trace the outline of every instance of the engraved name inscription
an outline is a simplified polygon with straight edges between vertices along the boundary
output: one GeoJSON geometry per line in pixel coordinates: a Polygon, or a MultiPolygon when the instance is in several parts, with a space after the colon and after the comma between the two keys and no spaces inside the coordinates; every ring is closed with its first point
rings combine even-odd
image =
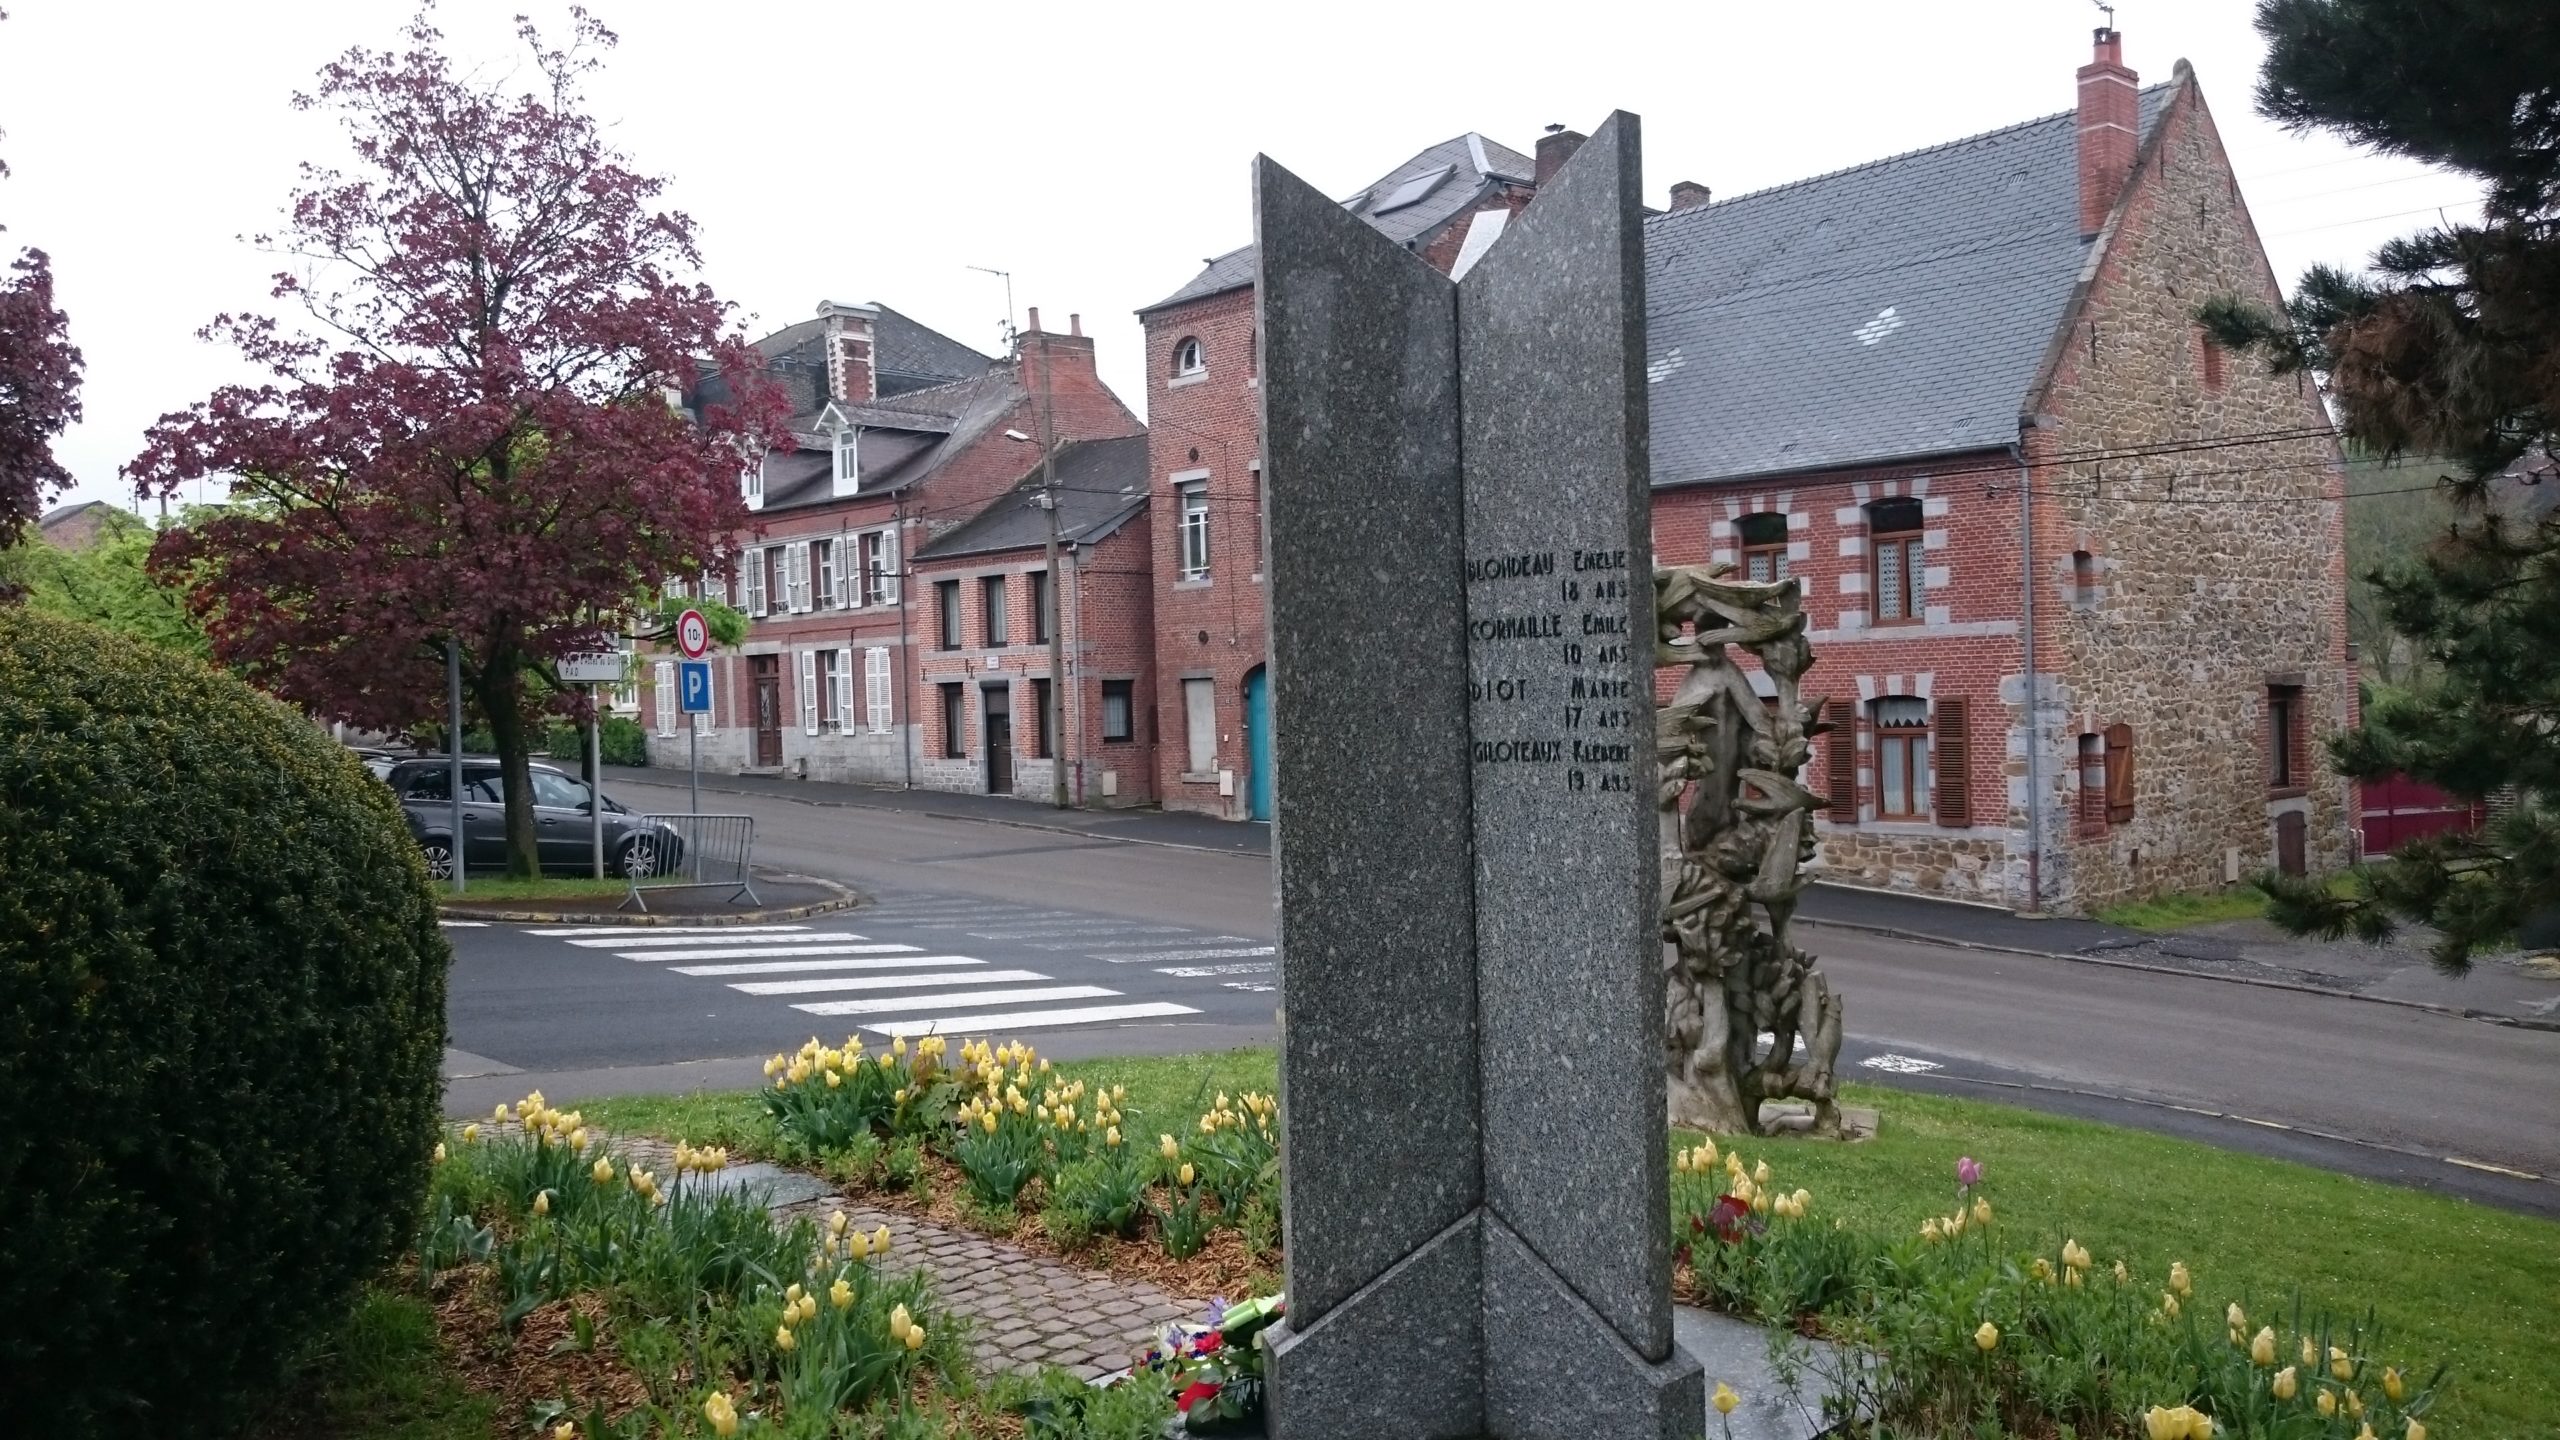
{"type": "Polygon", "coordinates": [[[1629,675],[1631,582],[1625,549],[1573,549],[1485,555],[1467,560],[1465,574],[1478,617],[1468,627],[1475,663],[1470,698],[1476,721],[1471,760],[1480,765],[1543,767],[1567,793],[1629,791],[1636,705],[1648,702],[1629,675]]]}

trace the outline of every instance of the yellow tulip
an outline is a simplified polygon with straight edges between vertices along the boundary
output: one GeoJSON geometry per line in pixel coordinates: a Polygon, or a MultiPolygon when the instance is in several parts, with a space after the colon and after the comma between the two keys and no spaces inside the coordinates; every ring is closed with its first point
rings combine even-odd
{"type": "Polygon", "coordinates": [[[539,1191],[532,1204],[532,1213],[538,1216],[547,1216],[551,1207],[549,1190],[539,1191]]]}
{"type": "Polygon", "coordinates": [[[2062,1255],[2065,1266],[2074,1271],[2085,1270],[2092,1262],[2091,1253],[2074,1240],[2066,1240],[2062,1255]]]}
{"type": "Polygon", "coordinates": [[[1979,1350],[1987,1353],[1996,1348],[2000,1338],[2000,1332],[1993,1323],[1986,1321],[1975,1331],[1974,1340],[1979,1350]]]}
{"type": "Polygon", "coordinates": [[[2353,1389],[2349,1389],[2345,1394],[2345,1404],[2348,1414],[2352,1417],[2359,1417],[2363,1415],[2364,1405],[2360,1393],[2353,1389]]]}
{"type": "Polygon", "coordinates": [[[999,1123],[997,1115],[990,1110],[981,1117],[981,1124],[985,1132],[992,1134],[998,1130],[999,1123]]]}
{"type": "Polygon", "coordinates": [[[2271,1382],[2271,1392],[2278,1401],[2291,1401],[2298,1392],[2297,1368],[2289,1365],[2276,1373],[2271,1382]]]}
{"type": "Polygon", "coordinates": [[[590,1169],[594,1183],[601,1185],[610,1184],[615,1178],[615,1172],[609,1158],[599,1158],[590,1169]]]}
{"type": "Polygon", "coordinates": [[[2210,1416],[2191,1407],[2181,1407],[2186,1413],[2189,1427],[2186,1440],[2214,1440],[2214,1427],[2210,1416]]]}
{"type": "Polygon", "coordinates": [[[586,1133],[582,1126],[570,1130],[566,1141],[573,1150],[581,1150],[585,1147],[586,1139],[586,1133]]]}
{"type": "Polygon", "coordinates": [[[1701,1158],[1700,1168],[1711,1166],[1718,1162],[1719,1152],[1711,1138],[1696,1149],[1701,1158]]]}
{"type": "Polygon", "coordinates": [[[2128,1283],[2130,1279],[2129,1271],[2124,1261],[2120,1260],[2113,1265],[2113,1272],[2114,1278],[2119,1285],[2128,1283]]]}
{"type": "Polygon", "coordinates": [[[792,1283],[786,1287],[785,1294],[787,1305],[795,1307],[805,1291],[799,1283],[792,1283]]]}
{"type": "Polygon", "coordinates": [[[2078,1268],[2067,1268],[2063,1274],[2064,1284],[2069,1288],[2080,1288],[2083,1283],[2083,1271],[2078,1268]]]}
{"type": "Polygon", "coordinates": [[[494,1107],[492,1115],[492,1124],[504,1126],[508,1119],[508,1107],[502,1103],[494,1107]]]}
{"type": "Polygon", "coordinates": [[[2233,1301],[2227,1308],[2226,1319],[2228,1326],[2235,1331],[2245,1329],[2245,1314],[2242,1307],[2233,1301]]]}
{"type": "Polygon", "coordinates": [[[1769,1214],[1771,1207],[1771,1199],[1767,1192],[1756,1190],[1751,1199],[1750,1207],[1755,1214],[1769,1214]]]}
{"type": "Polygon", "coordinates": [[[2303,1367],[2314,1369],[2318,1367],[2320,1359],[2319,1352],[2310,1337],[2306,1335],[2300,1341],[2300,1362],[2303,1367]]]}
{"type": "Polygon", "coordinates": [[[2274,1366],[2276,1356],[2274,1333],[2271,1326],[2261,1328],[2251,1342],[2250,1353],[2253,1363],[2262,1368],[2274,1366]]]}
{"type": "Polygon", "coordinates": [[[2384,1372],[2382,1379],[2382,1386],[2387,1398],[2396,1404],[2404,1399],[2405,1387],[2401,1373],[2394,1367],[2388,1367],[2384,1372]]]}
{"type": "Polygon", "coordinates": [[[2315,1398],[2315,1409],[2324,1418],[2334,1417],[2337,1409],[2337,1401],[2335,1395],[2324,1388],[2318,1392],[2315,1398]]]}
{"type": "Polygon", "coordinates": [[[554,1440],[574,1440],[577,1433],[575,1422],[570,1421],[564,1421],[553,1428],[551,1433],[554,1440]]]}
{"type": "Polygon", "coordinates": [[[891,1239],[889,1227],[883,1224],[876,1228],[872,1237],[872,1248],[875,1253],[885,1254],[890,1247],[891,1239]]]}
{"type": "Polygon", "coordinates": [[[856,1231],[843,1240],[846,1257],[852,1260],[859,1261],[867,1259],[871,1252],[870,1236],[862,1232],[856,1231]]]}
{"type": "Polygon", "coordinates": [[[2354,1440],[2379,1440],[2368,1422],[2360,1427],[2354,1440]]]}
{"type": "Polygon", "coordinates": [[[1934,1244],[1941,1239],[1941,1228],[1939,1222],[1934,1216],[1925,1220],[1921,1228],[1921,1233],[1923,1240],[1934,1244]]]}
{"type": "Polygon", "coordinates": [[[2349,1379],[2353,1372],[2352,1358],[2341,1348],[2331,1347],[2329,1354],[2329,1369],[2335,1379],[2343,1381],[2349,1379]]]}
{"type": "Polygon", "coordinates": [[[2034,1258],[2030,1268],[2030,1275],[2039,1282],[2051,1284],[2055,1275],[2052,1266],[2042,1256],[2034,1258]]]}
{"type": "Polygon", "coordinates": [[[432,1164],[443,1164],[447,1158],[447,1146],[442,1142],[438,1142],[432,1153],[432,1164]]]}
{"type": "Polygon", "coordinates": [[[787,1353],[796,1349],[796,1338],[787,1324],[778,1327],[773,1339],[777,1349],[787,1353]]]}
{"type": "Polygon", "coordinates": [[[2189,1429],[2185,1406],[2175,1410],[2154,1406],[2144,1413],[2144,1424],[2147,1440],[2186,1440],[2189,1429]]]}
{"type": "Polygon", "coordinates": [[[843,1081],[843,1075],[839,1070],[829,1069],[825,1073],[826,1086],[831,1089],[841,1088],[843,1081]]]}
{"type": "Polygon", "coordinates": [[[1117,1147],[1121,1145],[1121,1133],[1116,1125],[1112,1125],[1105,1131],[1105,1142],[1108,1147],[1117,1147]]]}
{"type": "Polygon", "coordinates": [[[1195,1168],[1190,1162],[1184,1162],[1178,1172],[1178,1180],[1181,1185],[1188,1187],[1195,1183],[1195,1168]]]}
{"type": "Polygon", "coordinates": [[[845,1279],[840,1276],[831,1285],[829,1293],[830,1301],[835,1308],[841,1311],[850,1307],[854,1298],[854,1292],[845,1279]]]}
{"type": "Polygon", "coordinates": [[[888,1328],[891,1335],[902,1340],[913,1323],[910,1313],[906,1306],[901,1304],[894,1307],[888,1322],[888,1328]]]}
{"type": "Polygon", "coordinates": [[[2182,1260],[2171,1265],[2169,1285],[2171,1289],[2182,1298],[2190,1296],[2192,1292],[2191,1275],[2187,1266],[2182,1260]]]}
{"type": "Polygon", "coordinates": [[[2427,1428],[2417,1419],[2413,1417],[2407,1420],[2404,1435],[2404,1440],[2426,1440],[2427,1434],[2427,1428]]]}
{"type": "Polygon", "coordinates": [[[480,1130],[479,1125],[475,1122],[462,1126],[461,1137],[465,1143],[476,1143],[480,1130]]]}
{"type": "Polygon", "coordinates": [[[1971,1209],[1971,1218],[1974,1223],[1984,1225],[1992,1223],[1994,1213],[1990,1202],[1986,1198],[1976,1197],[1971,1209]]]}
{"type": "Polygon", "coordinates": [[[1753,1179],[1756,1184],[1767,1186],[1771,1177],[1770,1167],[1766,1161],[1762,1160],[1753,1168],[1753,1179]]]}
{"type": "Polygon", "coordinates": [[[716,1435],[722,1437],[731,1437],[737,1433],[738,1423],[734,1405],[725,1392],[715,1392],[704,1400],[703,1408],[706,1420],[711,1424],[716,1435]]]}
{"type": "Polygon", "coordinates": [[[1712,1397],[1712,1402],[1719,1415],[1730,1415],[1739,1405],[1739,1395],[1727,1384],[1719,1380],[1712,1397]]]}
{"type": "Polygon", "coordinates": [[[902,1037],[893,1038],[892,1053],[896,1056],[902,1057],[907,1054],[908,1048],[906,1040],[902,1037]]]}
{"type": "Polygon", "coordinates": [[[923,1326],[911,1326],[906,1333],[905,1340],[906,1348],[910,1351],[920,1350],[927,1338],[927,1332],[923,1326]]]}
{"type": "Polygon", "coordinates": [[[2163,1291],[2162,1313],[2168,1318],[2175,1319],[2180,1315],[2181,1309],[2180,1301],[2175,1293],[2163,1291]]]}
{"type": "Polygon", "coordinates": [[[1792,1200],[1799,1213],[1809,1204],[1811,1197],[1809,1191],[1801,1187],[1793,1192],[1792,1200]]]}

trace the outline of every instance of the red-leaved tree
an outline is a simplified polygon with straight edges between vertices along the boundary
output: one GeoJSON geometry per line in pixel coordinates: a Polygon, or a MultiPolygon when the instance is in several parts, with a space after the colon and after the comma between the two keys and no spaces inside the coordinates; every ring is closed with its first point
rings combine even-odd
{"type": "MultiPolygon", "coordinates": [[[[48,257],[39,249],[23,251],[0,277],[0,549],[15,542],[49,496],[70,485],[71,477],[51,453],[50,442],[81,415],[78,397],[82,357],[68,340],[67,317],[55,307],[48,257]]],[[[0,178],[10,172],[0,163],[0,178]]]]}
{"type": "Polygon", "coordinates": [[[668,577],[721,569],[719,538],[742,521],[741,458],[787,440],[785,400],[709,289],[686,278],[699,264],[692,220],[654,205],[663,186],[605,143],[579,89],[615,37],[581,9],[569,44],[554,47],[520,19],[532,84],[456,70],[423,10],[396,52],[355,48],[321,71],[318,88],[293,103],[339,114],[358,163],[352,173],[305,164],[280,236],[258,242],[297,261],[271,292],[308,310],[320,332],[289,332],[264,316],[222,315],[202,333],[231,343],[273,378],[218,390],[189,410],[162,417],[128,472],[142,492],[166,494],[198,476],[227,480],[235,505],[163,538],[154,564],[186,582],[221,659],[313,713],[374,728],[409,730],[443,713],[447,640],[459,645],[465,686],[502,760],[509,872],[539,872],[527,760],[540,718],[582,705],[551,673],[561,656],[608,648],[624,617],[668,577]],[[710,366],[725,375],[733,402],[689,418],[669,398],[710,366]]]}

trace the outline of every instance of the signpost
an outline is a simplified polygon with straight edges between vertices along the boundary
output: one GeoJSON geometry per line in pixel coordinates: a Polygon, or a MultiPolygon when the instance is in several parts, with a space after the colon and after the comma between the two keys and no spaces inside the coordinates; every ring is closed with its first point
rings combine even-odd
{"type": "Polygon", "coordinates": [[[681,714],[687,715],[689,800],[691,814],[700,815],[698,769],[699,726],[688,717],[711,711],[711,676],[709,663],[703,659],[710,642],[707,620],[699,610],[687,609],[677,618],[676,635],[678,647],[686,658],[678,663],[681,714]]]}
{"type": "Polygon", "coordinates": [[[592,870],[595,878],[602,879],[606,874],[603,835],[601,783],[600,720],[603,686],[620,684],[626,676],[626,659],[618,651],[569,657],[559,662],[558,673],[563,684],[587,684],[590,689],[586,736],[592,870]]]}

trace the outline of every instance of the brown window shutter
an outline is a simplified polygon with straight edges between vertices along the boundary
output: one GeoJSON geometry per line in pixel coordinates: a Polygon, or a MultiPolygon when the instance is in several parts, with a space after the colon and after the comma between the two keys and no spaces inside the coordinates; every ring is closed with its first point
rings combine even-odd
{"type": "Polygon", "coordinates": [[[1932,735],[1936,823],[1948,827],[1969,827],[1971,823],[1969,803],[1970,759],[1967,701],[1957,698],[1935,700],[1933,708],[1932,735]]]}
{"type": "Polygon", "coordinates": [[[2133,734],[2130,725],[2119,723],[2108,727],[2105,732],[2105,767],[2107,818],[2109,824],[2123,823],[2132,819],[2134,814],[2133,734]]]}
{"type": "Polygon", "coordinates": [[[1849,702],[1834,700],[1828,702],[1826,719],[1832,727],[1828,735],[1828,758],[1827,763],[1830,805],[1823,815],[1834,824],[1853,825],[1859,821],[1856,783],[1855,706],[1849,702]]]}

